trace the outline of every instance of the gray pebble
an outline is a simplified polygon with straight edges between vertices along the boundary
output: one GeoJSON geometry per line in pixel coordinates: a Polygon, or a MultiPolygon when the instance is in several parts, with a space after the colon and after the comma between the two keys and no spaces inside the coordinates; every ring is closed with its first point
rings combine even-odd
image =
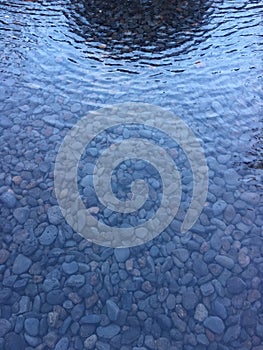
{"type": "Polygon", "coordinates": [[[91,350],[92,349],[95,347],[97,341],[97,337],[96,334],[94,334],[90,336],[84,341],[84,345],[85,349],[91,350]]]}
{"type": "Polygon", "coordinates": [[[15,196],[13,192],[7,192],[3,193],[0,197],[0,201],[8,208],[15,208],[17,201],[15,196]]]}
{"type": "Polygon", "coordinates": [[[15,218],[16,218],[16,219],[20,224],[24,224],[28,218],[29,214],[29,209],[26,207],[22,207],[20,208],[16,208],[13,213],[15,218]]]}
{"type": "Polygon", "coordinates": [[[47,213],[49,221],[52,225],[57,225],[61,223],[63,219],[63,217],[60,209],[59,206],[53,206],[48,209],[47,213]]]}
{"type": "Polygon", "coordinates": [[[215,216],[219,216],[225,209],[227,205],[226,202],[220,199],[214,203],[212,207],[213,211],[215,216]]]}
{"type": "Polygon", "coordinates": [[[118,248],[114,249],[114,254],[117,261],[118,262],[124,262],[129,258],[130,254],[130,249],[128,248],[118,248]]]}
{"type": "Polygon", "coordinates": [[[219,317],[215,316],[209,316],[204,322],[204,326],[214,333],[218,334],[222,334],[224,331],[225,327],[223,322],[219,317]]]}
{"type": "Polygon", "coordinates": [[[202,322],[207,318],[208,314],[207,308],[206,308],[204,304],[198,304],[196,307],[196,308],[195,312],[194,317],[197,321],[202,322]]]}
{"type": "Polygon", "coordinates": [[[110,320],[112,321],[116,321],[118,317],[120,309],[119,308],[117,304],[116,306],[116,303],[111,300],[107,300],[106,305],[107,309],[107,313],[110,320]]]}
{"type": "Polygon", "coordinates": [[[66,280],[65,285],[69,287],[78,288],[82,287],[85,283],[85,276],[83,275],[73,275],[71,276],[66,280]]]}
{"type": "Polygon", "coordinates": [[[69,341],[67,337],[64,337],[60,339],[57,343],[55,347],[55,350],[66,350],[68,349],[69,341]]]}
{"type": "Polygon", "coordinates": [[[78,264],[74,261],[73,261],[69,263],[65,262],[62,265],[62,269],[65,273],[69,275],[73,274],[77,272],[79,268],[78,264]]]}
{"type": "Polygon", "coordinates": [[[24,324],[25,330],[29,335],[33,336],[37,336],[39,332],[39,320],[35,318],[30,318],[26,319],[24,324]]]}
{"type": "Polygon", "coordinates": [[[39,240],[40,244],[45,245],[51,245],[56,239],[58,234],[58,230],[55,225],[51,225],[47,226],[42,234],[39,238],[39,240]]]}
{"type": "Polygon", "coordinates": [[[11,328],[11,324],[7,319],[1,318],[0,321],[0,337],[4,336],[11,328]]]}
{"type": "Polygon", "coordinates": [[[234,262],[233,259],[224,255],[217,255],[215,258],[215,260],[218,264],[231,270],[234,266],[234,262]]]}
{"type": "Polygon", "coordinates": [[[27,257],[22,254],[18,254],[16,258],[13,265],[13,273],[16,274],[22,274],[28,271],[29,267],[32,265],[32,261],[27,257]]]}

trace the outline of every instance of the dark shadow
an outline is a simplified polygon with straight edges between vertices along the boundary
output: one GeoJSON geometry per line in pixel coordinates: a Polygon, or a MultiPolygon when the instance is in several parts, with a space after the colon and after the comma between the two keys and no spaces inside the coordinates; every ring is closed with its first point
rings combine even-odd
{"type": "Polygon", "coordinates": [[[212,10],[212,1],[202,0],[121,0],[72,0],[69,12],[65,14],[69,20],[72,31],[85,40],[87,46],[103,50],[110,55],[111,58],[125,58],[136,59],[165,51],[170,50],[172,55],[186,50],[190,46],[203,40],[207,31],[204,27],[207,23],[212,10]]]}

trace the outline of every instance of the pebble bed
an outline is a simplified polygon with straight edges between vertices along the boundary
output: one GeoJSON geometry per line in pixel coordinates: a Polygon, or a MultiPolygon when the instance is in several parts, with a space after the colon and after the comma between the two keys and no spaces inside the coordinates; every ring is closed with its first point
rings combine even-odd
{"type": "MultiPolygon", "coordinates": [[[[42,35],[45,45],[36,45],[34,35],[21,36],[15,44],[12,53],[3,48],[3,79],[0,85],[0,142],[1,146],[0,171],[0,350],[203,350],[263,350],[263,204],[262,169],[239,166],[246,158],[254,128],[261,129],[259,73],[261,66],[256,58],[259,52],[247,48],[246,36],[240,35],[244,57],[236,51],[237,41],[230,29],[222,28],[222,42],[216,28],[212,35],[221,43],[213,48],[218,56],[212,60],[213,52],[202,45],[198,59],[184,56],[184,62],[171,61],[171,68],[152,68],[148,62],[142,65],[138,84],[133,74],[123,73],[117,67],[81,60],[84,50],[68,45],[65,57],[56,52],[56,34],[48,41],[41,28],[36,26],[37,35],[42,35]],[[69,129],[78,118],[101,106],[129,100],[153,103],[176,112],[189,124],[200,139],[204,148],[209,169],[209,186],[207,200],[203,211],[196,223],[185,235],[178,232],[178,224],[186,213],[182,206],[175,220],[161,235],[141,246],[121,249],[103,247],[89,242],[72,230],[61,214],[54,191],[54,165],[59,146],[69,129]],[[75,63],[65,63],[68,57],[80,62],[83,68],[76,68],[75,63]],[[35,48],[34,55],[22,46],[35,48]],[[226,30],[229,34],[229,42],[224,44],[226,30]],[[82,79],[84,70],[90,77],[82,79]],[[225,53],[224,60],[220,58],[221,50],[225,53]],[[203,50],[208,53],[201,59],[203,50]],[[197,101],[189,108],[190,101],[197,101]],[[11,67],[7,57],[12,59],[11,67]]],[[[260,13],[259,2],[239,1],[232,6],[224,4],[220,10],[225,22],[236,20],[242,34],[255,30],[260,13]],[[252,27],[244,24],[241,12],[248,16],[252,27]]],[[[90,206],[97,206],[86,186],[85,177],[90,174],[80,167],[79,186],[90,206]]],[[[116,172],[115,184],[126,187],[127,164],[116,172]]],[[[160,178],[153,172],[151,203],[157,203],[155,196],[161,188],[160,178]]],[[[192,187],[192,176],[182,161],[183,185],[192,187]]],[[[102,217],[112,225],[116,224],[114,215],[104,211],[102,217]]],[[[54,22],[61,4],[55,4],[50,11],[54,22]]],[[[145,220],[151,216],[145,207],[137,220],[145,220]]],[[[39,4],[27,1],[30,11],[40,10],[39,4]]],[[[0,31],[5,43],[11,40],[11,33],[0,31]]],[[[94,157],[95,147],[86,150],[89,157],[94,157]]],[[[5,19],[7,25],[12,11],[1,7],[10,16],[5,19]]],[[[138,69],[136,65],[126,64],[130,71],[138,69]]],[[[60,31],[66,30],[58,19],[57,25],[60,31]]],[[[256,45],[258,38],[253,36],[248,39],[256,45]]],[[[215,11],[216,21],[222,19],[219,12],[215,11]]],[[[119,197],[126,195],[116,186],[119,197]]],[[[122,130],[123,139],[128,137],[127,131],[122,130]]],[[[138,170],[153,171],[142,167],[137,164],[138,170]]],[[[62,51],[66,47],[64,42],[59,46],[62,51]]]]}

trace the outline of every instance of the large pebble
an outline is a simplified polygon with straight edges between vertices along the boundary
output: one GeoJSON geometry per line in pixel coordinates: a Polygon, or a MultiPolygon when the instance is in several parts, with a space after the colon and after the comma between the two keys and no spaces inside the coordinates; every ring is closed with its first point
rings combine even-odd
{"type": "Polygon", "coordinates": [[[68,349],[69,341],[67,337],[64,337],[60,339],[57,343],[55,347],[55,350],[66,350],[68,349]]]}
{"type": "Polygon", "coordinates": [[[227,289],[230,294],[238,294],[242,293],[245,289],[246,288],[246,284],[241,278],[237,277],[232,277],[227,280],[227,289]]]}
{"type": "Polygon", "coordinates": [[[90,336],[84,341],[84,345],[85,349],[90,350],[94,348],[96,344],[97,340],[97,338],[96,334],[94,334],[90,336]]]}
{"type": "Polygon", "coordinates": [[[198,301],[197,297],[195,293],[190,291],[186,291],[183,295],[182,303],[183,305],[186,310],[190,310],[194,309],[198,301]]]}
{"type": "Polygon", "coordinates": [[[23,339],[20,335],[13,332],[6,334],[6,349],[9,350],[25,350],[26,346],[25,347],[25,343],[23,339]]]}
{"type": "Polygon", "coordinates": [[[4,336],[11,328],[11,323],[6,319],[2,318],[1,320],[0,318],[0,337],[4,336]]]}
{"type": "Polygon", "coordinates": [[[0,197],[0,200],[3,204],[5,206],[8,208],[15,208],[17,201],[15,196],[13,192],[7,192],[3,193],[0,197]]]}
{"type": "Polygon", "coordinates": [[[200,304],[197,305],[196,308],[195,312],[194,317],[197,321],[202,322],[207,318],[208,314],[207,307],[206,309],[205,305],[200,303],[200,304]]]}
{"type": "Polygon", "coordinates": [[[26,207],[22,207],[20,208],[16,208],[13,213],[15,218],[16,218],[16,219],[20,224],[24,224],[28,218],[30,210],[26,207]]]}
{"type": "Polygon", "coordinates": [[[47,213],[50,224],[55,225],[57,225],[61,223],[63,219],[63,217],[60,209],[59,206],[53,206],[48,209],[47,213]]]}
{"type": "Polygon", "coordinates": [[[119,334],[120,330],[120,326],[113,324],[103,327],[101,326],[99,326],[96,331],[98,336],[106,339],[110,339],[114,337],[115,335],[119,334]]]}
{"type": "Polygon", "coordinates": [[[25,330],[29,335],[33,336],[37,336],[39,332],[39,320],[35,318],[30,318],[26,319],[24,324],[25,330]]]}
{"type": "Polygon", "coordinates": [[[204,326],[214,333],[218,334],[222,334],[224,331],[225,327],[223,322],[219,317],[215,316],[209,316],[204,322],[204,326]]]}
{"type": "Polygon", "coordinates": [[[51,225],[47,226],[42,234],[39,238],[39,240],[40,244],[45,245],[47,245],[45,246],[52,244],[56,239],[58,234],[58,230],[55,225],[51,225]]]}
{"type": "Polygon", "coordinates": [[[112,321],[116,321],[118,317],[119,313],[120,310],[118,306],[115,302],[111,300],[107,300],[106,305],[107,309],[107,313],[110,320],[112,321]]]}
{"type": "Polygon", "coordinates": [[[13,265],[13,273],[16,274],[22,274],[26,272],[27,272],[30,267],[32,263],[32,261],[27,257],[22,254],[18,254],[16,258],[13,265]]]}
{"type": "Polygon", "coordinates": [[[130,254],[130,249],[128,248],[116,248],[115,250],[114,248],[114,253],[115,257],[118,262],[124,262],[129,258],[130,254]]]}

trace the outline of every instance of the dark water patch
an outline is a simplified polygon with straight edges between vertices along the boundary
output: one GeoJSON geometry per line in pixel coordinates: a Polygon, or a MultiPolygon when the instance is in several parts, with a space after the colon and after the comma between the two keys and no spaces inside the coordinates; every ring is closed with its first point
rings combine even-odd
{"type": "Polygon", "coordinates": [[[68,18],[72,32],[77,33],[84,41],[87,47],[87,55],[92,58],[97,50],[101,52],[104,58],[121,59],[135,61],[146,58],[160,59],[171,56],[179,55],[180,53],[189,51],[192,47],[200,42],[204,41],[209,34],[209,22],[213,11],[216,6],[213,1],[202,0],[196,1],[191,0],[189,1],[167,0],[158,1],[136,0],[132,1],[128,0],[121,2],[114,0],[109,2],[101,0],[90,0],[86,1],[73,1],[69,11],[65,12],[65,16],[68,18]]]}

